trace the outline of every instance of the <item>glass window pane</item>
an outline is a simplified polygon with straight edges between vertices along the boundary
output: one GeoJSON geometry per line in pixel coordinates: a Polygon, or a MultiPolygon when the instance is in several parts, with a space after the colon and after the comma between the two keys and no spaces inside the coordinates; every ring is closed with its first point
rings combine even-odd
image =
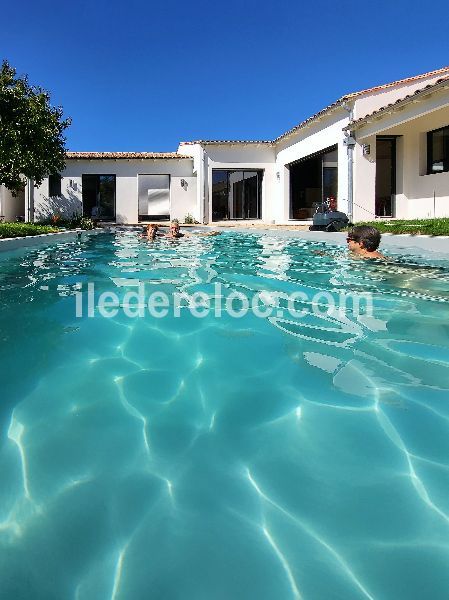
{"type": "Polygon", "coordinates": [[[444,170],[444,130],[441,130],[433,132],[432,137],[432,163],[431,168],[433,172],[438,172],[444,170]]]}
{"type": "Polygon", "coordinates": [[[258,219],[260,211],[259,200],[260,202],[259,191],[259,177],[257,172],[245,172],[244,177],[245,181],[244,200],[244,208],[245,218],[254,219],[258,219]]]}
{"type": "Polygon", "coordinates": [[[49,175],[49,197],[61,196],[61,175],[57,174],[53,174],[49,175]]]}
{"type": "Polygon", "coordinates": [[[244,192],[244,175],[243,171],[231,171],[229,174],[229,197],[232,208],[231,217],[233,219],[240,219],[245,218],[244,211],[244,200],[243,196],[244,192]]]}
{"type": "Polygon", "coordinates": [[[244,171],[238,170],[213,170],[212,175],[212,221],[227,219],[261,219],[261,184],[263,173],[261,170],[244,171]]]}
{"type": "Polygon", "coordinates": [[[212,220],[215,221],[230,219],[229,211],[228,184],[228,171],[217,170],[213,170],[212,175],[212,220]]]}
{"type": "Polygon", "coordinates": [[[100,218],[113,218],[115,215],[115,175],[101,175],[99,178],[99,214],[100,218]]]}

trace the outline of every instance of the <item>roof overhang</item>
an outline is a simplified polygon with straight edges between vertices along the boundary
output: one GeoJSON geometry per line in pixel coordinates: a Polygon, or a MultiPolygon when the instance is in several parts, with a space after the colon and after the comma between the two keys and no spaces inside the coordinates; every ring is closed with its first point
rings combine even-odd
{"type": "Polygon", "coordinates": [[[358,138],[368,137],[370,135],[380,133],[395,126],[402,124],[440,109],[449,106],[449,77],[440,80],[436,83],[422,88],[407,96],[383,107],[347,125],[343,130],[348,131],[354,131],[358,132],[358,138]]]}

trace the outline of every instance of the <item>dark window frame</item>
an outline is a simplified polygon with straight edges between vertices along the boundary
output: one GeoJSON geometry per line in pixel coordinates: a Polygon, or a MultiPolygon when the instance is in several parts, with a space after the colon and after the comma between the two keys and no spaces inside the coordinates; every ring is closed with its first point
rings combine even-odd
{"type": "Polygon", "coordinates": [[[449,172],[449,125],[427,132],[427,174],[432,175],[444,172],[449,172]],[[434,134],[438,133],[443,131],[443,157],[442,155],[443,168],[436,170],[433,168],[435,163],[433,153],[433,142],[434,134]]]}
{"type": "Polygon", "coordinates": [[[58,197],[62,196],[61,188],[62,176],[58,174],[50,174],[48,178],[48,197],[58,197]]]}
{"type": "MultiPolygon", "coordinates": [[[[114,221],[116,217],[117,183],[117,175],[110,173],[82,173],[82,205],[83,216],[92,217],[92,214],[87,214],[85,210],[84,185],[85,181],[84,177],[98,177],[96,185],[98,189],[101,182],[100,178],[102,177],[113,178],[113,215],[109,216],[105,216],[100,214],[95,218],[102,221],[114,221]]],[[[93,205],[98,207],[98,204],[93,205]]]]}
{"type": "MultiPolygon", "coordinates": [[[[212,171],[212,187],[211,191],[212,211],[212,221],[227,220],[262,220],[262,189],[265,173],[265,169],[249,168],[242,167],[237,169],[215,168],[212,171]],[[228,215],[221,218],[214,218],[214,185],[213,178],[215,172],[226,173],[226,194],[229,198],[230,184],[230,173],[242,173],[242,180],[243,184],[242,191],[242,196],[240,199],[244,204],[244,197],[246,186],[245,181],[249,179],[244,176],[247,174],[254,174],[257,176],[256,203],[256,217],[248,216],[232,216],[228,215]]],[[[234,204],[237,199],[234,199],[234,204]]]]}

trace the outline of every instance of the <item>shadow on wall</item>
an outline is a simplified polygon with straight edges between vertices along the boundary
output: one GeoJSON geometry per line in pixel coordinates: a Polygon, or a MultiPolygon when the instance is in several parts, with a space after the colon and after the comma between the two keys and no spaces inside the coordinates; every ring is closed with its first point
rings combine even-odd
{"type": "Polygon", "coordinates": [[[58,215],[63,218],[70,218],[76,214],[82,214],[82,202],[77,194],[69,190],[68,195],[64,196],[58,196],[44,197],[42,204],[35,205],[35,220],[39,221],[49,219],[54,215],[58,215]]]}
{"type": "Polygon", "coordinates": [[[116,215],[115,222],[119,224],[126,224],[128,223],[128,219],[125,215],[117,214],[116,215]]]}

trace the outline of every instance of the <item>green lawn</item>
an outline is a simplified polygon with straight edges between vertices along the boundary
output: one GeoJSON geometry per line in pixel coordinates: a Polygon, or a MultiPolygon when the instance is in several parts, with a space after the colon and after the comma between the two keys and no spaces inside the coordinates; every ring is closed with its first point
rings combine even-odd
{"type": "Polygon", "coordinates": [[[57,232],[58,228],[50,226],[37,225],[32,223],[18,223],[0,222],[0,238],[9,238],[29,236],[57,232]]]}
{"type": "Polygon", "coordinates": [[[423,234],[436,236],[445,235],[449,236],[449,218],[437,218],[433,219],[398,220],[379,220],[368,222],[360,222],[355,225],[368,225],[376,227],[381,233],[404,234],[402,233],[413,234],[423,234]]]}

